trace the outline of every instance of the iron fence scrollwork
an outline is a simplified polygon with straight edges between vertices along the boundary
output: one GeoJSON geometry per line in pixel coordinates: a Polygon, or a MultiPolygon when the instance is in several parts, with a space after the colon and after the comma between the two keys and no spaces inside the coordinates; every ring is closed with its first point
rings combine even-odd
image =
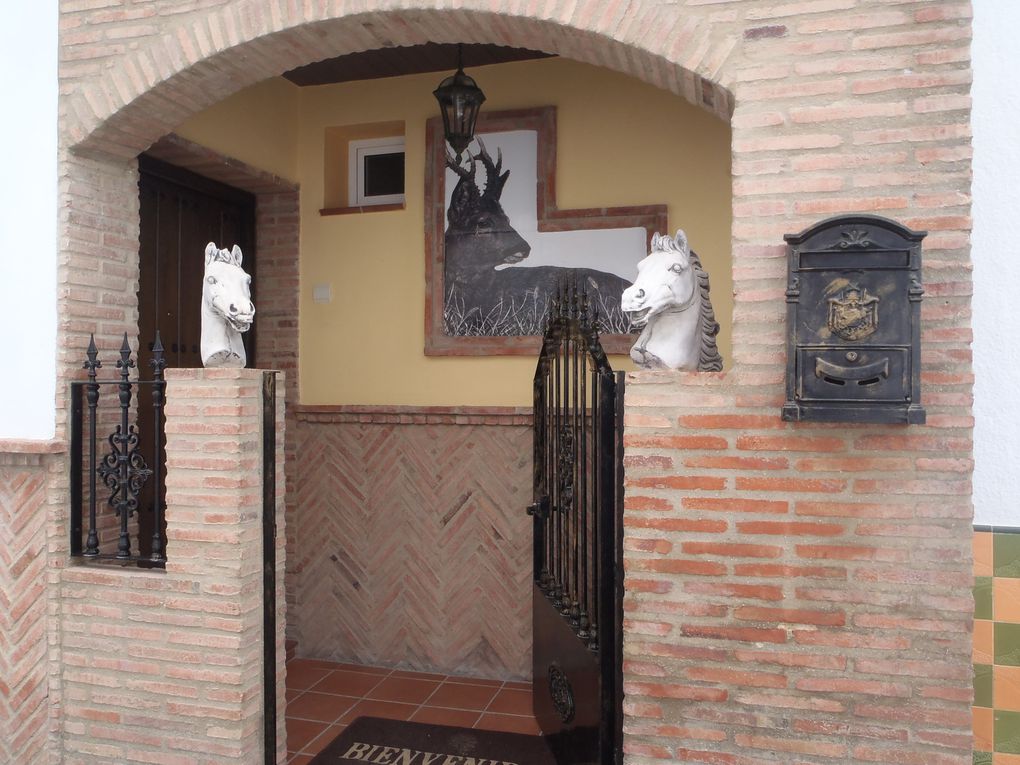
{"type": "Polygon", "coordinates": [[[83,366],[87,379],[71,382],[70,548],[72,556],[90,560],[108,560],[152,566],[166,565],[163,487],[164,469],[162,456],[164,440],[165,367],[164,349],[158,331],[151,349],[152,380],[131,379],[131,370],[136,368],[126,332],[115,364],[120,373],[116,379],[100,380],[97,372],[103,367],[93,335],[90,340],[83,366]],[[141,512],[153,512],[153,532],[147,554],[141,554],[142,540],[138,538],[137,553],[133,552],[131,518],[141,512]],[[143,389],[150,394],[152,405],[151,451],[147,460],[141,447],[143,434],[137,424],[143,389]],[[113,429],[105,438],[109,450],[100,456],[100,429],[111,425],[113,429]],[[112,395],[104,396],[104,388],[116,390],[116,412],[109,412],[101,404],[111,404],[112,395]],[[141,495],[149,484],[153,499],[149,508],[141,508],[141,495]],[[103,512],[99,494],[101,483],[109,493],[104,504],[113,514],[103,512]],[[115,534],[116,552],[104,552],[115,534]],[[86,427],[88,435],[87,452],[83,437],[86,427]]]}

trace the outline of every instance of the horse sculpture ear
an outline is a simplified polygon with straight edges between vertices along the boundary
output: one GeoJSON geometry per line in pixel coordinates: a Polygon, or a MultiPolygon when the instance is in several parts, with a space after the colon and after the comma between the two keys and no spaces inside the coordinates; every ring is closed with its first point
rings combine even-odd
{"type": "Polygon", "coordinates": [[[241,267],[242,261],[242,252],[238,245],[235,244],[232,249],[231,254],[235,266],[241,267]]]}
{"type": "Polygon", "coordinates": [[[206,267],[215,260],[218,252],[218,250],[214,242],[209,242],[205,250],[205,261],[206,267]]]}
{"type": "Polygon", "coordinates": [[[678,249],[685,254],[689,254],[689,247],[686,235],[683,229],[678,229],[675,237],[675,241],[678,249]]]}

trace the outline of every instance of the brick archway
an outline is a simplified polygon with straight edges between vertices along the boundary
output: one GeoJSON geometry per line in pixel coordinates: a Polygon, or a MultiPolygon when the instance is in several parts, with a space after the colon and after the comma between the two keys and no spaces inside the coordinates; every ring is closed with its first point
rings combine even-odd
{"type": "MultiPolygon", "coordinates": [[[[734,105],[730,91],[710,79],[734,47],[733,29],[712,28],[708,12],[696,11],[677,25],[665,24],[654,13],[638,14],[621,34],[619,17],[603,15],[588,1],[569,12],[541,19],[513,13],[499,14],[481,4],[452,11],[435,7],[409,9],[383,4],[373,13],[330,16],[290,2],[285,10],[263,9],[264,3],[231,2],[213,11],[186,16],[165,35],[139,38],[126,50],[96,55],[105,65],[93,76],[80,76],[61,102],[61,173],[68,181],[61,204],[69,211],[62,224],[67,243],[61,254],[62,278],[75,282],[84,270],[100,275],[96,302],[90,305],[61,296],[61,347],[69,349],[58,373],[62,381],[75,376],[80,365],[74,352],[92,331],[103,347],[125,332],[136,340],[137,213],[135,156],[155,145],[158,152],[175,148],[174,140],[165,138],[182,121],[245,87],[311,61],[372,48],[428,42],[491,42],[544,50],[628,74],[677,94],[728,122],[734,105]]],[[[296,404],[296,372],[278,337],[270,352],[261,356],[263,365],[288,368],[288,403],[296,404]]],[[[296,290],[297,237],[293,235],[271,260],[291,269],[279,286],[296,290]]],[[[50,538],[59,549],[68,535],[59,514],[51,517],[50,538]]],[[[80,692],[75,682],[57,676],[52,698],[80,692]]],[[[59,622],[52,626],[57,643],[63,628],[59,622]]],[[[50,491],[58,496],[64,489],[56,480],[50,491]]],[[[293,428],[288,433],[288,452],[293,454],[293,428]]],[[[273,305],[262,303],[264,320],[273,305]]]]}
{"type": "Polygon", "coordinates": [[[416,45],[428,42],[481,42],[537,49],[624,73],[673,92],[727,120],[734,108],[725,61],[738,40],[731,29],[712,23],[711,13],[691,8],[682,18],[666,21],[654,6],[630,16],[623,26],[618,13],[592,0],[563,5],[540,17],[508,9],[493,10],[491,2],[468,2],[453,12],[433,2],[420,2],[410,9],[392,0],[384,0],[359,13],[327,13],[323,4],[270,3],[236,0],[207,15],[188,17],[168,34],[138,40],[137,47],[67,97],[62,114],[71,150],[82,156],[106,155],[130,159],[192,115],[245,87],[304,64],[347,53],[383,47],[416,45]]]}

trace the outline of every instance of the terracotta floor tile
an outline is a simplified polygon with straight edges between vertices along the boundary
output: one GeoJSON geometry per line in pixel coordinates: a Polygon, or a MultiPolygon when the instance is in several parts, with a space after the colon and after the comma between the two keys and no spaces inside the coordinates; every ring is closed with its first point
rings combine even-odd
{"type": "Polygon", "coordinates": [[[409,720],[412,714],[418,709],[418,705],[378,700],[362,700],[340,718],[339,723],[348,724],[358,717],[365,716],[381,717],[387,719],[409,720]]]}
{"type": "Polygon", "coordinates": [[[532,716],[530,683],[514,682],[505,684],[499,680],[371,667],[313,659],[294,659],[288,665],[289,683],[287,717],[289,765],[308,765],[313,755],[324,748],[350,722],[360,716],[372,716],[421,722],[537,735],[541,732],[532,716]]]}
{"type": "Polygon", "coordinates": [[[344,725],[330,725],[316,738],[312,741],[304,746],[302,752],[313,755],[317,754],[336,738],[347,727],[344,725]]]}
{"type": "Polygon", "coordinates": [[[532,715],[532,695],[530,691],[507,689],[501,689],[487,708],[486,712],[516,715],[532,715]]]}
{"type": "Polygon", "coordinates": [[[384,677],[377,675],[343,670],[332,672],[311,687],[317,692],[338,694],[346,696],[361,697],[365,695],[382,681],[384,677]]]}
{"type": "Polygon", "coordinates": [[[433,694],[439,686],[439,682],[435,680],[423,680],[391,676],[384,679],[366,695],[366,698],[406,703],[421,704],[433,694]]]}
{"type": "Polygon", "coordinates": [[[484,711],[497,693],[498,689],[492,686],[474,685],[447,682],[442,684],[428,700],[428,705],[434,707],[442,707],[455,709],[484,711]]]}
{"type": "Polygon", "coordinates": [[[390,675],[393,671],[391,668],[354,664],[356,663],[338,663],[334,664],[334,669],[353,671],[370,674],[385,675],[390,675]]]}
{"type": "Polygon", "coordinates": [[[484,713],[475,725],[476,729],[496,731],[512,732],[533,735],[540,735],[541,731],[533,717],[501,714],[484,713]]]}
{"type": "Polygon", "coordinates": [[[459,727],[472,728],[480,717],[480,712],[460,709],[441,709],[427,706],[421,708],[414,713],[411,720],[416,722],[459,727]]]}
{"type": "Polygon", "coordinates": [[[287,687],[291,689],[306,690],[330,674],[330,670],[317,667],[311,666],[301,659],[293,661],[287,665],[286,680],[287,687]]]}
{"type": "Polygon", "coordinates": [[[452,675],[446,676],[446,681],[463,684],[479,685],[498,688],[503,686],[503,681],[490,679],[476,678],[464,676],[452,675]]]}
{"type": "Polygon", "coordinates": [[[302,719],[331,723],[338,719],[361,699],[350,697],[309,691],[302,694],[300,698],[292,702],[288,702],[287,716],[302,719]]]}
{"type": "Polygon", "coordinates": [[[300,752],[310,742],[323,732],[327,725],[320,722],[301,720],[293,718],[287,718],[286,722],[287,738],[287,745],[290,751],[300,752]]]}
{"type": "Polygon", "coordinates": [[[391,677],[398,678],[404,678],[424,680],[430,680],[440,682],[446,678],[446,675],[434,673],[412,671],[406,670],[394,670],[391,677]]]}

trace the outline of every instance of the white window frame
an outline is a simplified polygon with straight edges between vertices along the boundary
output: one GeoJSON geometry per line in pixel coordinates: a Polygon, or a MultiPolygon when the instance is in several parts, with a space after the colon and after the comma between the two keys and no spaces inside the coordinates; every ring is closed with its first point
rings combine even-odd
{"type": "Polygon", "coordinates": [[[369,196],[365,195],[364,159],[369,156],[381,154],[405,153],[405,140],[403,136],[355,140],[350,141],[348,147],[348,204],[353,207],[392,204],[405,204],[405,193],[369,196]]]}

